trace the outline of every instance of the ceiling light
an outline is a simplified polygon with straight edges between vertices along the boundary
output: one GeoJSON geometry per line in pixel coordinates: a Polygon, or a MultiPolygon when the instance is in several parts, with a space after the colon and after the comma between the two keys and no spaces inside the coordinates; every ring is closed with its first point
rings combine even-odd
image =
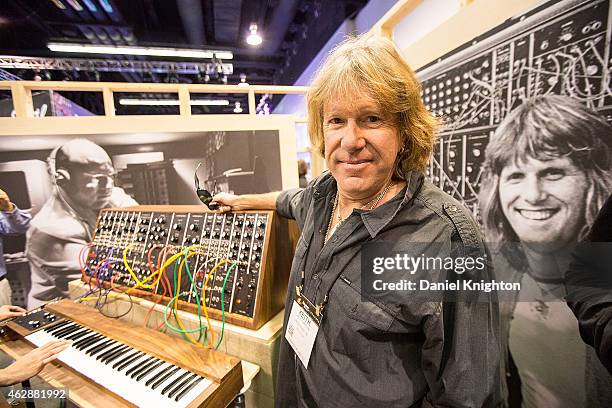
{"type": "Polygon", "coordinates": [[[66,6],[59,0],[49,0],[58,8],[64,10],[66,9],[66,6]]]}
{"type": "Polygon", "coordinates": [[[251,24],[249,29],[250,33],[247,37],[246,40],[249,45],[251,45],[256,46],[261,44],[263,40],[261,36],[258,33],[258,28],[257,24],[251,24]]]}
{"type": "MultiPolygon", "coordinates": [[[[158,100],[154,99],[120,99],[119,104],[126,106],[180,106],[180,101],[175,99],[160,99],[158,100]]],[[[222,99],[210,100],[200,99],[195,100],[190,100],[190,105],[205,106],[225,106],[229,105],[229,100],[222,99]]]]}
{"type": "Polygon", "coordinates": [[[243,109],[241,107],[241,103],[237,101],[235,103],[234,113],[242,113],[243,111],[243,109]]]}
{"type": "Polygon", "coordinates": [[[90,44],[62,43],[49,42],[47,45],[50,50],[56,52],[81,53],[101,54],[124,55],[158,56],[184,58],[192,58],[209,59],[215,57],[221,59],[233,59],[233,54],[231,51],[209,50],[182,49],[170,48],[145,47],[123,46],[98,45],[90,44]]]}
{"type": "Polygon", "coordinates": [[[108,13],[113,13],[113,9],[108,0],[99,0],[99,2],[104,10],[108,13]]]}
{"type": "Polygon", "coordinates": [[[85,5],[86,5],[90,12],[91,11],[93,13],[97,12],[97,8],[94,3],[90,0],[82,0],[85,5]]]}
{"type": "Polygon", "coordinates": [[[83,8],[77,0],[67,0],[67,2],[71,5],[74,10],[78,12],[83,11],[83,8]]]}

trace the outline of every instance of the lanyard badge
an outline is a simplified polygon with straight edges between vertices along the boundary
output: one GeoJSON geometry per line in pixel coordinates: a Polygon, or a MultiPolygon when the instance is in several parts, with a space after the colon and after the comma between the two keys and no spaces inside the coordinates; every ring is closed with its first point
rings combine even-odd
{"type": "Polygon", "coordinates": [[[307,368],[314,344],[321,322],[326,302],[319,305],[313,304],[303,293],[304,272],[302,272],[302,283],[296,287],[296,295],[292,305],[291,310],[286,329],[285,337],[304,366],[307,368]]]}

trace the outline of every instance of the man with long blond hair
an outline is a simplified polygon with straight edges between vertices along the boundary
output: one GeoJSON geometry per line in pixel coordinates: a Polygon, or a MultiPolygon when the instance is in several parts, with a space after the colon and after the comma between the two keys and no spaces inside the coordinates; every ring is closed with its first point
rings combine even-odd
{"type": "MultiPolygon", "coordinates": [[[[440,255],[471,249],[482,255],[487,252],[477,225],[464,208],[424,178],[424,172],[433,148],[435,121],[421,101],[418,81],[391,41],[381,37],[366,35],[347,40],[334,49],[322,65],[308,92],[308,127],[312,145],[324,156],[329,171],[314,179],[305,188],[267,194],[238,196],[219,194],[214,199],[223,209],[275,209],[282,215],[296,220],[302,230],[290,275],[279,364],[276,400],[277,407],[429,407],[434,406],[471,407],[496,406],[500,399],[499,356],[496,306],[490,293],[474,303],[458,295],[452,299],[422,292],[391,291],[376,297],[368,292],[366,281],[369,275],[362,262],[364,245],[389,243],[394,250],[405,250],[414,246],[437,247],[440,255]]],[[[446,273],[424,275],[431,281],[455,280],[459,272],[451,270],[446,273]]],[[[480,277],[490,277],[487,268],[480,277]]]]}

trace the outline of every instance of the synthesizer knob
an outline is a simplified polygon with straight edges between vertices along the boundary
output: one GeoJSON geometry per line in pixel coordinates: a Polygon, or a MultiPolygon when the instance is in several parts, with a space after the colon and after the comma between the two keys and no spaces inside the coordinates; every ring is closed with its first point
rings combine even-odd
{"type": "Polygon", "coordinates": [[[245,238],[251,238],[251,234],[248,230],[246,233],[245,231],[245,238]]]}
{"type": "Polygon", "coordinates": [[[247,228],[248,227],[252,227],[253,225],[253,221],[249,220],[247,220],[245,224],[247,228]]]}
{"type": "Polygon", "coordinates": [[[254,236],[255,238],[255,239],[259,240],[263,239],[263,234],[259,232],[257,232],[257,234],[256,232],[254,236]]]}
{"type": "Polygon", "coordinates": [[[191,240],[192,245],[193,244],[196,244],[198,242],[198,238],[197,237],[193,237],[191,240]]]}
{"type": "Polygon", "coordinates": [[[173,228],[175,229],[173,230],[180,231],[182,228],[181,224],[175,224],[173,228]]]}
{"type": "Polygon", "coordinates": [[[190,230],[193,231],[197,231],[198,229],[198,225],[196,224],[191,224],[189,227],[190,230]]]}
{"type": "Polygon", "coordinates": [[[159,240],[160,236],[159,238],[159,235],[155,234],[157,235],[154,235],[154,240],[159,240]]]}
{"type": "Polygon", "coordinates": [[[176,243],[178,241],[178,237],[176,236],[172,236],[170,239],[171,242],[176,243]]]}
{"type": "Polygon", "coordinates": [[[165,238],[166,232],[162,230],[160,233],[160,235],[163,239],[164,236],[165,238]]]}
{"type": "Polygon", "coordinates": [[[260,220],[257,223],[257,227],[263,227],[265,225],[264,221],[260,220]]]}
{"type": "Polygon", "coordinates": [[[31,326],[31,327],[36,328],[40,327],[40,321],[36,320],[32,320],[27,323],[31,326]]]}

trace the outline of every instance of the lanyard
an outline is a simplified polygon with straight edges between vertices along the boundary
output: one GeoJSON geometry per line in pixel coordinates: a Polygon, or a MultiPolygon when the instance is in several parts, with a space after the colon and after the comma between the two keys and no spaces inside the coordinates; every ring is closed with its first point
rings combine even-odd
{"type": "Polygon", "coordinates": [[[329,291],[326,294],[323,301],[319,304],[315,304],[306,297],[303,292],[305,274],[303,270],[301,272],[301,279],[300,284],[296,286],[296,302],[312,315],[311,317],[315,320],[317,320],[319,324],[323,316],[323,312],[327,304],[329,291]]]}

